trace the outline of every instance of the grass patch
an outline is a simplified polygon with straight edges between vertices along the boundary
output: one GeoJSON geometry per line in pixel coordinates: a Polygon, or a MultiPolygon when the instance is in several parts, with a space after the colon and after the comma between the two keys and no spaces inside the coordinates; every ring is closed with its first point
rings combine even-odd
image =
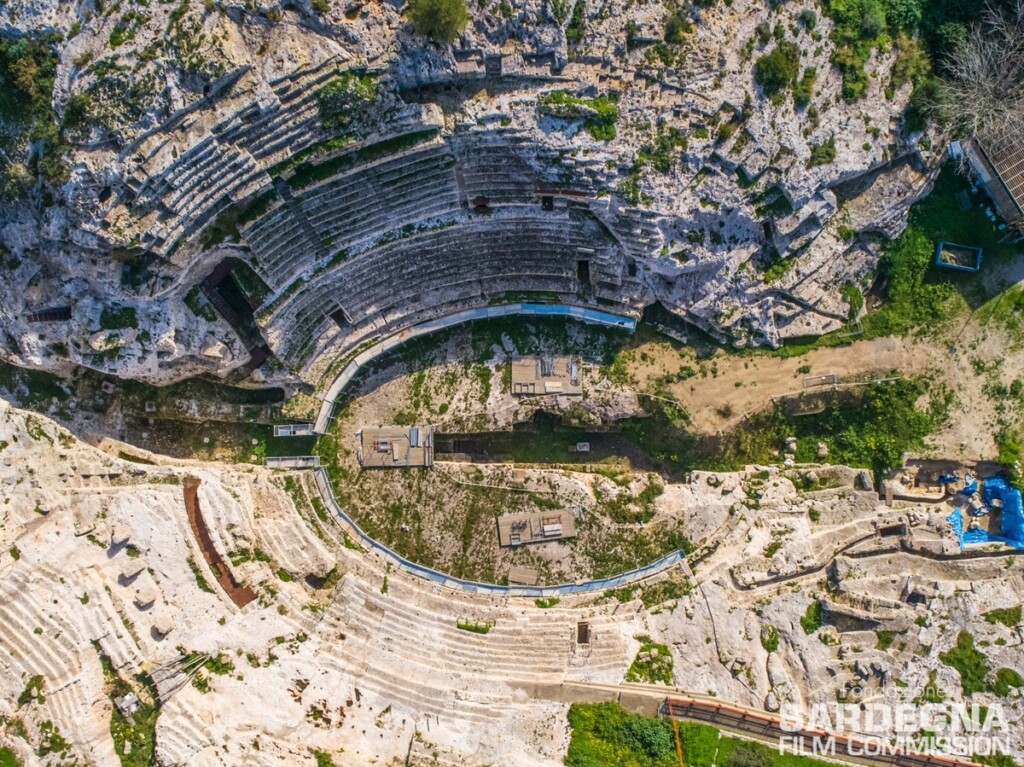
{"type": "Polygon", "coordinates": [[[876,648],[882,651],[888,650],[892,645],[896,637],[904,633],[890,630],[876,630],[876,635],[877,641],[876,648]]]}
{"type": "Polygon", "coordinates": [[[1013,628],[1022,622],[1022,608],[1019,604],[1017,607],[996,609],[983,613],[984,619],[991,624],[1001,624],[1010,628],[1013,628]]]}
{"type": "Polygon", "coordinates": [[[624,712],[615,702],[593,704],[571,704],[568,714],[571,737],[565,761],[566,767],[594,767],[598,765],[620,765],[631,767],[669,767],[677,764],[672,726],[668,720],[650,718],[624,712]]]}
{"type": "Polygon", "coordinates": [[[374,76],[346,71],[332,79],[319,90],[317,94],[321,123],[327,130],[342,131],[349,128],[355,116],[364,114],[377,99],[377,82],[374,76]]]}
{"type": "Polygon", "coordinates": [[[195,578],[197,585],[201,591],[209,593],[215,593],[214,589],[210,586],[200,568],[193,557],[189,555],[187,562],[195,578]]]}
{"type": "Polygon", "coordinates": [[[472,633],[483,634],[488,634],[491,628],[490,624],[483,622],[478,622],[466,620],[458,620],[456,625],[458,629],[472,633]]]}
{"type": "MultiPolygon", "coordinates": [[[[979,193],[972,192],[969,182],[950,161],[942,169],[930,194],[911,208],[908,228],[898,237],[884,246],[883,256],[879,263],[877,285],[884,288],[884,304],[863,316],[861,339],[907,335],[914,332],[941,333],[954,318],[972,309],[979,324],[1000,323],[1020,340],[1024,340],[1024,289],[992,280],[985,269],[976,274],[956,273],[933,265],[935,248],[940,240],[982,247],[986,266],[1009,262],[1021,253],[1021,246],[1000,242],[1003,235],[984,214],[986,199],[979,193]],[[964,194],[970,205],[961,211],[960,200],[964,194]]],[[[775,352],[781,356],[798,356],[816,348],[839,345],[849,341],[848,328],[816,338],[794,340],[775,352]]]]}
{"type": "Polygon", "coordinates": [[[969,696],[976,692],[984,691],[989,688],[985,680],[988,670],[985,655],[975,648],[973,636],[964,630],[958,634],[956,646],[939,655],[941,661],[956,670],[960,675],[963,694],[969,696]]]}
{"type": "Polygon", "coordinates": [[[560,599],[556,597],[549,597],[547,598],[540,598],[535,600],[536,607],[543,609],[551,608],[560,603],[560,599]]]}
{"type": "Polygon", "coordinates": [[[35,675],[30,678],[22,692],[19,695],[17,701],[19,708],[33,702],[41,704],[46,701],[43,692],[45,685],[45,680],[43,676],[39,675],[35,675]]]}
{"type": "Polygon", "coordinates": [[[841,394],[821,393],[777,402],[772,408],[750,415],[742,427],[710,439],[692,433],[685,422],[659,401],[645,401],[651,415],[620,422],[624,432],[659,465],[659,469],[672,472],[682,468],[715,471],[736,471],[745,465],[775,463],[787,437],[794,436],[798,439],[797,462],[816,462],[816,443],[823,442],[828,446],[830,463],[874,470],[878,474],[900,465],[904,451],[923,449],[925,437],[944,421],[949,403],[946,391],[929,389],[929,382],[922,378],[875,384],[841,394]],[[917,402],[925,394],[930,395],[927,409],[917,407],[917,402]]]}
{"type": "Polygon", "coordinates": [[[672,674],[674,663],[672,656],[667,645],[654,642],[646,634],[637,637],[642,643],[636,657],[625,675],[625,682],[654,683],[672,684],[672,674]]]}
{"type": "Polygon", "coordinates": [[[202,237],[204,247],[211,248],[230,239],[236,241],[241,239],[240,230],[266,213],[270,206],[277,198],[276,189],[271,189],[251,198],[231,204],[224,208],[208,226],[203,230],[202,237]]]}
{"type": "MultiPolygon", "coordinates": [[[[639,588],[639,597],[644,606],[649,609],[669,601],[681,599],[692,591],[692,584],[687,580],[665,580],[652,584],[643,586],[639,588]]],[[[615,599],[620,602],[627,602],[635,598],[638,590],[637,586],[626,586],[621,588],[606,592],[605,596],[615,599]]]]}
{"type": "MultiPolygon", "coordinates": [[[[592,704],[571,704],[568,714],[571,736],[565,763],[568,767],[679,767],[671,720],[626,713],[616,702],[592,704]]],[[[690,722],[677,722],[685,767],[832,767],[831,763],[796,754],[782,753],[766,745],[723,735],[713,726],[690,722]]]]}
{"type": "Polygon", "coordinates": [[[543,113],[560,119],[573,120],[583,119],[583,128],[596,140],[609,141],[615,138],[616,134],[615,124],[619,116],[617,99],[611,96],[604,95],[591,98],[581,98],[564,91],[559,90],[543,94],[537,101],[543,113]]]}

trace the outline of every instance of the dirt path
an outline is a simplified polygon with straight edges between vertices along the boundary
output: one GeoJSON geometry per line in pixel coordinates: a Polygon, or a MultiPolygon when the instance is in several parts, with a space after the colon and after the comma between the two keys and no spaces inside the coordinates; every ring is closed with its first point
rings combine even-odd
{"type": "Polygon", "coordinates": [[[650,386],[656,377],[691,367],[697,374],[667,386],[671,396],[685,405],[697,430],[711,434],[736,426],[744,414],[767,407],[773,398],[804,389],[803,378],[833,374],[841,381],[859,380],[896,371],[905,376],[926,376],[949,389],[955,396],[948,421],[929,439],[935,454],[968,460],[991,459],[996,453],[997,412],[1001,400],[985,391],[995,380],[1007,385],[1024,375],[1024,355],[1008,353],[1006,335],[997,328],[980,326],[966,317],[945,331],[918,338],[881,338],[857,341],[845,346],[816,349],[800,356],[785,358],[768,354],[738,355],[719,350],[708,359],[699,360],[686,349],[682,354],[666,343],[648,342],[637,348],[633,372],[640,383],[650,386]],[[976,366],[980,360],[990,368],[980,373],[976,366]]]}
{"type": "Polygon", "coordinates": [[[686,366],[701,371],[690,379],[668,385],[671,396],[687,406],[696,428],[705,433],[714,433],[732,425],[745,413],[754,412],[766,406],[772,398],[802,390],[804,378],[834,374],[841,381],[859,380],[874,374],[885,375],[896,369],[905,376],[919,375],[934,367],[937,361],[935,349],[929,344],[921,344],[905,339],[881,338],[855,342],[847,346],[816,349],[802,356],[786,358],[768,355],[735,355],[720,351],[703,362],[682,358],[664,344],[646,344],[639,349],[650,361],[645,363],[641,353],[637,376],[641,379],[675,371],[686,366]]]}

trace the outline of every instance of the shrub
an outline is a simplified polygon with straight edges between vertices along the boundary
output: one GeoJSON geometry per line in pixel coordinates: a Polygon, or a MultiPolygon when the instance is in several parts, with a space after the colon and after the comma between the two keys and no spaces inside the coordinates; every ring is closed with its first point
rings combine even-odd
{"type": "Polygon", "coordinates": [[[489,633],[491,627],[489,623],[484,623],[467,620],[458,620],[456,624],[457,628],[464,631],[480,634],[485,634],[489,633]]]}
{"type": "Polygon", "coordinates": [[[770,624],[765,624],[761,631],[760,641],[763,647],[769,653],[777,651],[779,644],[780,637],[776,628],[770,624]]]}
{"type": "Polygon", "coordinates": [[[33,180],[39,176],[55,186],[65,183],[69,177],[69,170],[62,158],[69,148],[53,112],[52,97],[56,73],[57,56],[43,40],[23,36],[14,38],[0,37],[0,171],[0,197],[19,197],[31,189],[33,180]]]}
{"type": "Polygon", "coordinates": [[[896,43],[898,52],[891,71],[891,83],[893,88],[898,88],[907,83],[912,83],[916,84],[931,72],[931,65],[928,55],[919,39],[902,32],[897,38],[896,43]]]}
{"type": "Polygon", "coordinates": [[[771,97],[781,93],[795,84],[799,70],[800,54],[799,49],[795,44],[789,41],[785,41],[778,44],[771,52],[760,57],[755,64],[755,81],[760,85],[767,96],[771,97]]]}
{"type": "Polygon", "coordinates": [[[425,35],[439,43],[450,44],[463,31],[470,19],[464,0],[410,0],[407,11],[410,22],[417,33],[425,35]]]}
{"type": "Polygon", "coordinates": [[[585,9],[584,0],[577,0],[574,6],[571,18],[565,32],[567,42],[572,45],[577,45],[582,41],[585,30],[585,9]]]}
{"type": "Polygon", "coordinates": [[[649,160],[653,168],[661,173],[668,173],[676,163],[676,149],[686,150],[688,144],[686,136],[676,127],[670,127],[666,129],[659,128],[659,132],[654,144],[649,153],[640,153],[639,160],[644,161],[649,160]]]}
{"type": "Polygon", "coordinates": [[[832,38],[836,47],[831,60],[843,73],[843,97],[849,101],[855,101],[862,97],[867,89],[868,79],[864,67],[873,50],[880,42],[886,30],[886,12],[881,0],[830,0],[826,9],[834,24],[832,38]]]}
{"type": "Polygon", "coordinates": [[[933,76],[928,76],[917,81],[903,116],[905,130],[910,133],[916,132],[924,129],[927,120],[935,114],[941,97],[941,86],[939,80],[933,76]]]}
{"type": "Polygon", "coordinates": [[[830,163],[834,161],[836,154],[835,138],[830,136],[829,140],[819,145],[812,145],[810,157],[807,162],[807,167],[811,168],[830,163]]]}
{"type": "Polygon", "coordinates": [[[319,749],[310,748],[310,752],[314,757],[316,761],[316,767],[335,767],[335,764],[330,753],[319,749]]]}
{"type": "Polygon", "coordinates": [[[804,107],[809,104],[813,96],[817,72],[816,68],[812,66],[805,69],[801,78],[796,84],[794,88],[794,101],[798,107],[804,107]]]}
{"type": "Polygon", "coordinates": [[[823,611],[822,605],[819,600],[814,600],[808,607],[804,615],[800,619],[800,624],[805,633],[809,635],[821,628],[823,611]]]}
{"type": "Polygon", "coordinates": [[[685,42],[686,38],[693,30],[693,25],[689,18],[683,15],[678,10],[669,14],[665,20],[664,37],[664,41],[671,44],[681,44],[685,42]]]}
{"type": "MultiPolygon", "coordinates": [[[[846,282],[840,289],[840,295],[847,301],[848,307],[848,315],[851,323],[856,319],[864,305],[864,297],[859,287],[851,282],[846,282]]],[[[853,239],[851,236],[843,239],[853,239]]]]}
{"type": "Polygon", "coordinates": [[[134,307],[116,306],[106,306],[102,311],[99,322],[101,330],[116,330],[133,328],[137,327],[138,323],[136,310],[134,307]]]}
{"type": "Polygon", "coordinates": [[[1009,696],[1012,688],[1019,688],[1024,687],[1024,678],[1020,673],[1015,670],[1007,668],[1000,668],[995,674],[994,681],[991,688],[996,695],[1003,697],[1009,696]]]}
{"type": "Polygon", "coordinates": [[[887,0],[886,17],[889,26],[898,30],[911,30],[918,26],[922,18],[921,0],[887,0]]]}
{"type": "Polygon", "coordinates": [[[1022,607],[1019,605],[1011,608],[994,609],[983,614],[984,619],[991,624],[1001,624],[1013,628],[1022,622],[1022,607]]]}

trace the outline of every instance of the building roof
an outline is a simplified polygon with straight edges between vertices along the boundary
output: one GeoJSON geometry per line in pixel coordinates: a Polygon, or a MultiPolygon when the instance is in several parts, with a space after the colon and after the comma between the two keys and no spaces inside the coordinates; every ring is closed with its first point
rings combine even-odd
{"type": "Polygon", "coordinates": [[[384,468],[429,467],[433,462],[433,426],[388,426],[375,428],[365,428],[360,431],[360,446],[358,450],[358,459],[364,468],[384,468]]]}
{"type": "Polygon", "coordinates": [[[532,543],[546,542],[576,537],[575,521],[571,513],[564,510],[500,515],[497,520],[500,546],[515,546],[532,543]]]}
{"type": "Polygon", "coordinates": [[[979,148],[981,152],[971,152],[971,157],[976,160],[972,164],[986,190],[992,198],[1001,217],[1012,224],[1024,220],[1024,143],[1019,136],[1007,136],[997,137],[982,137],[971,142],[970,149],[979,148]]]}
{"type": "Polygon", "coordinates": [[[513,394],[529,396],[540,395],[582,395],[582,363],[580,357],[558,356],[532,356],[513,359],[511,365],[511,385],[513,394]]]}

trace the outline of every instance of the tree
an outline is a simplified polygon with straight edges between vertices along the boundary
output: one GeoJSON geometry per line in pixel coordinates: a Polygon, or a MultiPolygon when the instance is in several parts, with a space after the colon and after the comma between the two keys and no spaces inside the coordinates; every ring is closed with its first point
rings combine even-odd
{"type": "Polygon", "coordinates": [[[673,750],[673,739],[671,730],[666,720],[637,717],[629,717],[620,725],[619,734],[622,743],[634,753],[644,754],[653,759],[662,759],[673,750]]]}
{"type": "Polygon", "coordinates": [[[922,9],[920,0],[889,0],[886,10],[886,17],[889,25],[893,28],[899,30],[910,30],[916,28],[922,19],[922,9]]]}
{"type": "Polygon", "coordinates": [[[692,32],[693,28],[692,21],[677,10],[667,16],[665,22],[664,40],[668,43],[673,44],[683,44],[686,40],[687,36],[692,32]]]}
{"type": "Polygon", "coordinates": [[[426,35],[438,43],[449,44],[463,31],[470,19],[464,0],[410,0],[407,12],[410,21],[416,32],[426,35]]]}
{"type": "Polygon", "coordinates": [[[780,43],[769,53],[760,57],[755,64],[755,80],[763,89],[766,95],[773,96],[783,91],[795,83],[799,72],[800,56],[799,48],[792,42],[786,41],[780,43]]]}
{"type": "Polygon", "coordinates": [[[947,74],[938,106],[939,114],[955,134],[967,139],[982,133],[994,137],[1024,134],[1024,0],[1017,0],[1008,11],[989,6],[982,21],[967,32],[965,42],[950,53],[944,63],[947,74]]]}

